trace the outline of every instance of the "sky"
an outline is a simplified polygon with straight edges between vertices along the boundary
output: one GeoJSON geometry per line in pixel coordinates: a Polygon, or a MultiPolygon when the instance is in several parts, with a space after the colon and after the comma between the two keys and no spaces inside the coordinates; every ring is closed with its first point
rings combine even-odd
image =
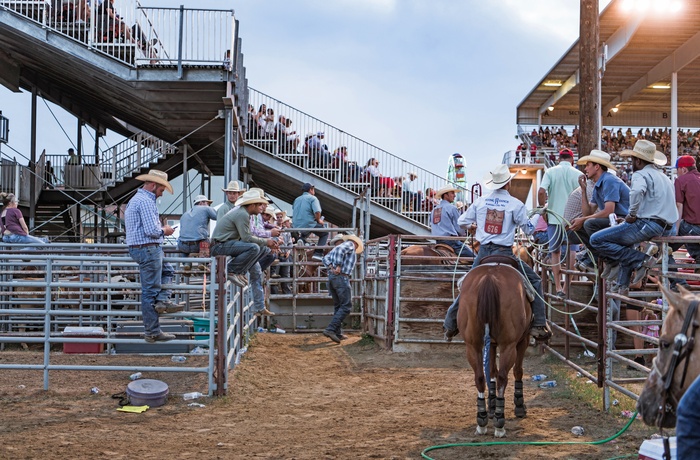
{"type": "MultiPolygon", "coordinates": [[[[233,9],[239,22],[248,81],[252,87],[436,174],[445,176],[449,155],[457,152],[465,156],[469,184],[480,181],[488,171],[500,163],[503,153],[516,147],[515,108],[578,37],[579,0],[265,0],[177,0],[142,0],[142,5],[202,8],[233,9]]],[[[65,153],[75,138],[76,120],[53,105],[51,113],[40,99],[38,150],[47,149],[47,153],[65,153]]],[[[28,156],[29,144],[30,94],[15,94],[0,86],[0,110],[11,122],[10,146],[28,156]]],[[[119,142],[118,136],[107,136],[105,144],[119,142]]],[[[2,153],[21,158],[5,146],[2,153]]],[[[601,10],[610,1],[600,0],[601,10]]]]}

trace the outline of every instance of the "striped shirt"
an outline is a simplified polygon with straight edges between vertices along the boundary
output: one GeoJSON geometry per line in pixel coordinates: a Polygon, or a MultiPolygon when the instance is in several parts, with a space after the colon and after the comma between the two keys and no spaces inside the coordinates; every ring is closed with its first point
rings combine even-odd
{"type": "Polygon", "coordinates": [[[329,270],[339,266],[341,269],[341,273],[350,276],[356,263],[356,259],[355,246],[353,242],[348,240],[338,245],[334,248],[326,255],[323,258],[323,263],[329,270]]]}
{"type": "Polygon", "coordinates": [[[159,244],[163,243],[164,232],[160,223],[155,194],[140,188],[128,204],[125,213],[126,244],[129,246],[158,243],[159,244]]]}

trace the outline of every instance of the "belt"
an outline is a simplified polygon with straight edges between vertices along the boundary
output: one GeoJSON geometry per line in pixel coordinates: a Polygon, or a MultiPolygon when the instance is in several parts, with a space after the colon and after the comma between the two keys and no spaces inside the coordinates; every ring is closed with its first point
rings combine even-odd
{"type": "Polygon", "coordinates": [[[482,246],[493,246],[506,249],[512,249],[512,247],[511,246],[501,245],[493,243],[487,243],[482,246]]]}
{"type": "Polygon", "coordinates": [[[349,278],[350,278],[350,275],[345,273],[341,273],[337,274],[332,272],[330,273],[337,276],[343,276],[349,278]]]}
{"type": "Polygon", "coordinates": [[[130,248],[141,248],[153,246],[160,246],[160,243],[147,243],[146,244],[136,245],[132,245],[128,247],[130,248]]]}
{"type": "Polygon", "coordinates": [[[656,218],[648,218],[647,220],[654,222],[663,227],[667,227],[673,225],[666,222],[665,220],[656,218]]]}

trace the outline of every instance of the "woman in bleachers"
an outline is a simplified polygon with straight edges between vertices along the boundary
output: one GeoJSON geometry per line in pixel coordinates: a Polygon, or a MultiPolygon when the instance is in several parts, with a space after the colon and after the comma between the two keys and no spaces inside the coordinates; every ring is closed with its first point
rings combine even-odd
{"type": "Polygon", "coordinates": [[[268,108],[266,114],[264,118],[265,123],[264,126],[264,137],[268,139],[273,139],[275,136],[275,120],[274,111],[272,108],[268,108]]]}
{"type": "Polygon", "coordinates": [[[292,127],[292,119],[287,118],[285,122],[285,132],[287,144],[287,151],[293,153],[297,152],[298,145],[300,141],[300,137],[298,133],[292,127]]]}
{"type": "Polygon", "coordinates": [[[258,113],[254,116],[257,124],[258,136],[260,138],[264,138],[265,128],[265,120],[267,109],[265,104],[261,104],[259,108],[258,113]]]}

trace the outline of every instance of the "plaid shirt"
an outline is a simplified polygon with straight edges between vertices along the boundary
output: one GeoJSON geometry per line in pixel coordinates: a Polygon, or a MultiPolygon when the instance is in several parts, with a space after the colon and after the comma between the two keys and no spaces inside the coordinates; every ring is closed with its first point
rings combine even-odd
{"type": "Polygon", "coordinates": [[[331,269],[338,266],[341,267],[341,273],[345,274],[349,276],[351,275],[356,262],[355,244],[351,241],[345,241],[334,248],[325,256],[323,258],[323,263],[327,268],[331,269]]]}
{"type": "Polygon", "coordinates": [[[162,244],[164,233],[159,218],[155,194],[140,188],[128,204],[125,213],[125,218],[126,240],[128,246],[156,243],[162,244]]]}

